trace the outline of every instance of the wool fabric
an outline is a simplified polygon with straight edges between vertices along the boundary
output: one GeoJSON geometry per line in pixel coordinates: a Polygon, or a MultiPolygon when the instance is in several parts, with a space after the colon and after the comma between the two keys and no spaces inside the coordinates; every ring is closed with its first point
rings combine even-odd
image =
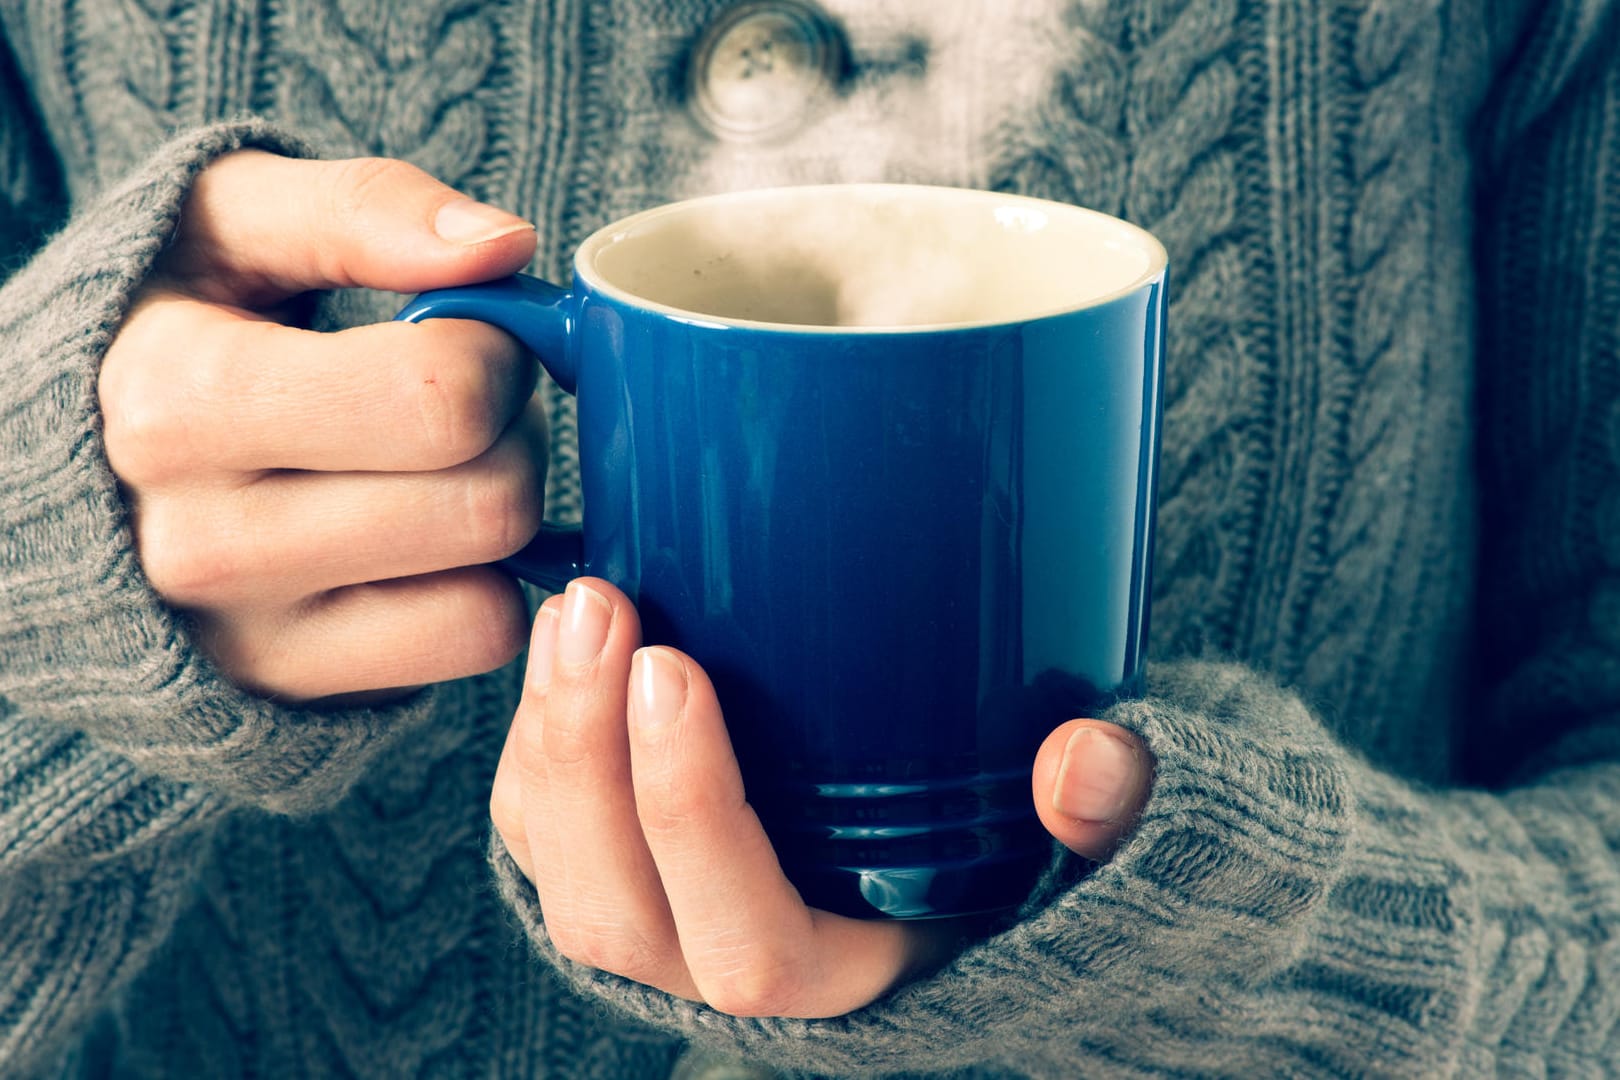
{"type": "MultiPolygon", "coordinates": [[[[729,143],[692,119],[684,66],[695,39],[731,6],[716,0],[7,0],[0,4],[0,1031],[0,1075],[91,1077],[541,1077],[638,1080],[734,1059],[738,1075],[963,1077],[1600,1075],[1620,1068],[1620,170],[1620,4],[1610,0],[828,0],[849,52],[840,90],[778,142],[729,143]],[[1061,852],[1020,912],[937,971],[847,1016],[821,1020],[739,1019],[567,961],[552,950],[534,892],[489,833],[488,786],[521,685],[520,664],[372,709],[291,709],[235,688],[203,656],[188,620],[153,593],[133,548],[130,512],[105,457],[96,389],[99,362],[174,229],[191,182],[218,156],[248,146],[294,155],[399,157],[539,225],[538,271],[557,277],[583,236],[615,217],[678,197],[750,184],[887,179],[1013,190],[1088,205],[1149,227],[1170,250],[1173,294],[1147,696],[1107,714],[1144,737],[1158,764],[1151,799],[1130,840],[1095,873],[1061,852]]],[[[545,385],[555,442],[548,505],[562,519],[580,510],[570,401],[545,385]]],[[[327,329],[387,318],[397,298],[354,292],[325,297],[313,325],[327,329]]]]}

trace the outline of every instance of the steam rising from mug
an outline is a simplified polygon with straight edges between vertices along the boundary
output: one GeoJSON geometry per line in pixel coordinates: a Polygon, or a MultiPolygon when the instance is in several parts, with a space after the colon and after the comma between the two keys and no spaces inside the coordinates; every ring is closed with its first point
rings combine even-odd
{"type": "Polygon", "coordinates": [[[744,193],[669,215],[641,215],[625,228],[598,236],[578,256],[604,283],[631,296],[677,310],[729,320],[814,327],[909,328],[1028,320],[1097,300],[1133,285],[1149,270],[1150,253],[1113,218],[1075,213],[1058,220],[1036,203],[1009,198],[968,207],[941,189],[877,185],[862,187],[859,199],[797,199],[785,208],[779,192],[744,193]]]}

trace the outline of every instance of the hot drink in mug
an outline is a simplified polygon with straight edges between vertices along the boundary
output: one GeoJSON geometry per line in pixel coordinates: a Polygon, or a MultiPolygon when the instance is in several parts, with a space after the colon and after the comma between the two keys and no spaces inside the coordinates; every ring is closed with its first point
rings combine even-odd
{"type": "Polygon", "coordinates": [[[399,317],[482,318],[521,338],[578,403],[583,526],[546,530],[511,566],[549,588],[585,572],[612,581],[637,602],[647,642],[677,646],[705,667],[718,691],[749,794],[791,879],[811,905],[853,915],[930,918],[1016,905],[1049,857],[1051,841],[1036,819],[1028,780],[1036,749],[1052,727],[1141,690],[1150,569],[1166,298],[1166,252],[1150,234],[1123,221],[1077,207],[996,193],[905,185],[844,185],[743,192],[663,206],[604,227],[581,245],[567,289],[526,277],[421,295],[399,317]]]}

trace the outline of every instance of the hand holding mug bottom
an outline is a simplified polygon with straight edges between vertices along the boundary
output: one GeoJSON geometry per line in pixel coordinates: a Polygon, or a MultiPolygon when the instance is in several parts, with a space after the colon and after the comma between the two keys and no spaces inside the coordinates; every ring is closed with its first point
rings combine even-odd
{"type": "MultiPolygon", "coordinates": [[[[784,875],[759,820],[748,803],[713,685],[696,662],[670,647],[642,647],[636,609],[619,590],[599,579],[579,579],[541,606],[533,631],[525,689],[499,764],[491,797],[491,817],[511,856],[537,890],[552,943],[566,957],[738,1015],[824,1017],[851,1012],[944,960],[962,933],[961,920],[915,922],[858,920],[807,907],[784,875]]],[[[1147,796],[1150,756],[1135,736],[1098,721],[1079,720],[1054,731],[1037,758],[1034,783],[1037,811],[1057,838],[1087,857],[1104,858],[1126,832],[1147,796]]]]}

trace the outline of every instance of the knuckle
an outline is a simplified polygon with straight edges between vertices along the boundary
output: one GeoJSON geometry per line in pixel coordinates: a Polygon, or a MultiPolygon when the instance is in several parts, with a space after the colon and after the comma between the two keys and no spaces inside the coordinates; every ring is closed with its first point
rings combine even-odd
{"type": "Polygon", "coordinates": [[[433,467],[449,467],[473,460],[488,449],[499,436],[501,419],[485,369],[453,348],[436,348],[430,337],[428,355],[419,354],[417,362],[400,365],[405,384],[401,391],[408,405],[403,414],[416,416],[423,446],[433,467]]]}
{"type": "Polygon", "coordinates": [[[791,1015],[801,987],[799,967],[790,958],[752,951],[745,963],[733,965],[723,964],[706,974],[694,973],[694,979],[705,1001],[717,1011],[739,1017],[766,1017],[791,1015]]]}
{"type": "Polygon", "coordinates": [[[595,968],[596,951],[590,933],[582,931],[565,920],[554,920],[547,925],[553,945],[562,956],[575,963],[588,967],[595,968]]]}
{"type": "Polygon", "coordinates": [[[184,472],[182,441],[177,435],[174,408],[160,395],[130,390],[127,383],[111,395],[104,388],[102,403],[104,422],[103,441],[109,465],[121,481],[136,488],[164,483],[184,472]]]}
{"type": "Polygon", "coordinates": [[[245,688],[262,694],[295,700],[301,696],[298,692],[299,680],[266,644],[263,639],[252,634],[238,632],[220,635],[206,648],[211,660],[232,681],[245,688]]]}
{"type": "Polygon", "coordinates": [[[244,619],[199,613],[197,620],[199,648],[227,679],[250,692],[293,702],[316,697],[318,688],[312,686],[307,665],[297,663],[292,656],[294,645],[285,628],[276,619],[260,616],[244,619]]]}
{"type": "Polygon", "coordinates": [[[474,617],[472,623],[479,628],[479,633],[472,635],[471,656],[478,670],[485,671],[502,667],[520,655],[528,640],[527,609],[520,586],[503,574],[491,572],[487,585],[480,585],[473,601],[474,617]]]}
{"type": "Polygon", "coordinates": [[[742,810],[741,802],[710,783],[691,782],[670,762],[662,762],[656,767],[638,772],[635,779],[637,812],[644,832],[654,838],[682,835],[707,822],[721,820],[742,810]]]}
{"type": "Polygon", "coordinates": [[[482,467],[471,470],[466,484],[463,517],[470,554],[479,561],[487,562],[505,558],[523,548],[540,527],[543,505],[539,478],[530,456],[525,453],[500,452],[490,454],[482,467]]]}
{"type": "Polygon", "coordinates": [[[424,174],[414,166],[397,159],[377,157],[357,157],[330,163],[333,175],[328,186],[329,209],[337,220],[348,220],[357,216],[370,203],[404,186],[418,184],[424,174]]]}
{"type": "Polygon", "coordinates": [[[543,782],[546,775],[547,763],[544,748],[544,732],[550,725],[549,711],[542,705],[537,707],[530,705],[525,707],[537,710],[530,714],[530,723],[527,729],[512,740],[510,750],[514,757],[518,772],[526,783],[543,782]]]}
{"type": "Polygon", "coordinates": [[[149,297],[138,304],[108,351],[98,381],[97,392],[104,423],[103,438],[110,465],[122,481],[136,487],[161,484],[194,474],[215,462],[223,433],[213,419],[223,406],[241,393],[241,357],[257,345],[248,335],[258,329],[253,324],[199,319],[188,315],[184,305],[149,297]],[[176,356],[175,342],[183,343],[184,352],[176,356]]]}
{"type": "Polygon", "coordinates": [[[143,571],[153,589],[167,602],[178,607],[192,608],[213,606],[230,595],[244,568],[241,553],[230,544],[218,542],[212,531],[189,515],[168,508],[166,503],[157,502],[142,509],[136,521],[136,547],[143,571]]]}
{"type": "Polygon", "coordinates": [[[502,783],[492,789],[489,805],[490,819],[496,830],[509,843],[525,836],[525,825],[523,820],[520,795],[515,783],[502,783]]]}
{"type": "MultiPolygon", "coordinates": [[[[330,170],[323,192],[315,204],[317,214],[326,217],[317,227],[329,232],[335,238],[364,238],[388,227],[382,217],[400,204],[400,192],[408,192],[420,186],[426,175],[415,167],[394,159],[365,157],[325,164],[330,170]]],[[[329,284],[342,287],[358,286],[363,275],[354,262],[356,252],[351,243],[335,242],[319,247],[317,258],[320,277],[329,284]]]]}
{"type": "Polygon", "coordinates": [[[623,926],[570,928],[560,943],[557,932],[553,930],[553,940],[560,952],[576,963],[641,982],[648,982],[656,978],[662,970],[662,951],[641,935],[623,926]]]}
{"type": "Polygon", "coordinates": [[[517,656],[527,642],[529,626],[527,606],[521,586],[512,577],[493,567],[469,566],[451,572],[447,578],[441,578],[438,614],[444,627],[465,628],[455,646],[438,645],[438,656],[455,658],[457,667],[472,672],[500,667],[517,656]]]}
{"type": "MultiPolygon", "coordinates": [[[[561,956],[576,963],[585,963],[581,958],[583,951],[579,937],[566,921],[553,911],[547,911],[546,931],[552,945],[561,956]]],[[[553,910],[558,906],[553,904],[553,910]]]]}
{"type": "Polygon", "coordinates": [[[559,707],[554,695],[548,702],[547,715],[534,751],[542,763],[541,767],[554,766],[565,768],[575,768],[589,763],[601,753],[602,747],[590,724],[584,722],[584,711],[559,707]]]}
{"type": "Polygon", "coordinates": [[[121,481],[136,487],[162,483],[186,471],[187,440],[183,413],[179,406],[180,398],[151,364],[132,357],[119,357],[117,362],[104,367],[98,383],[98,397],[103,420],[103,441],[109,464],[121,481]]]}
{"type": "MultiPolygon", "coordinates": [[[[514,437],[521,448],[522,462],[531,478],[532,490],[538,493],[543,492],[548,470],[551,450],[550,426],[546,418],[544,408],[538,398],[531,398],[520,414],[514,428],[514,437]]],[[[543,511],[543,504],[538,508],[543,511]]]]}

